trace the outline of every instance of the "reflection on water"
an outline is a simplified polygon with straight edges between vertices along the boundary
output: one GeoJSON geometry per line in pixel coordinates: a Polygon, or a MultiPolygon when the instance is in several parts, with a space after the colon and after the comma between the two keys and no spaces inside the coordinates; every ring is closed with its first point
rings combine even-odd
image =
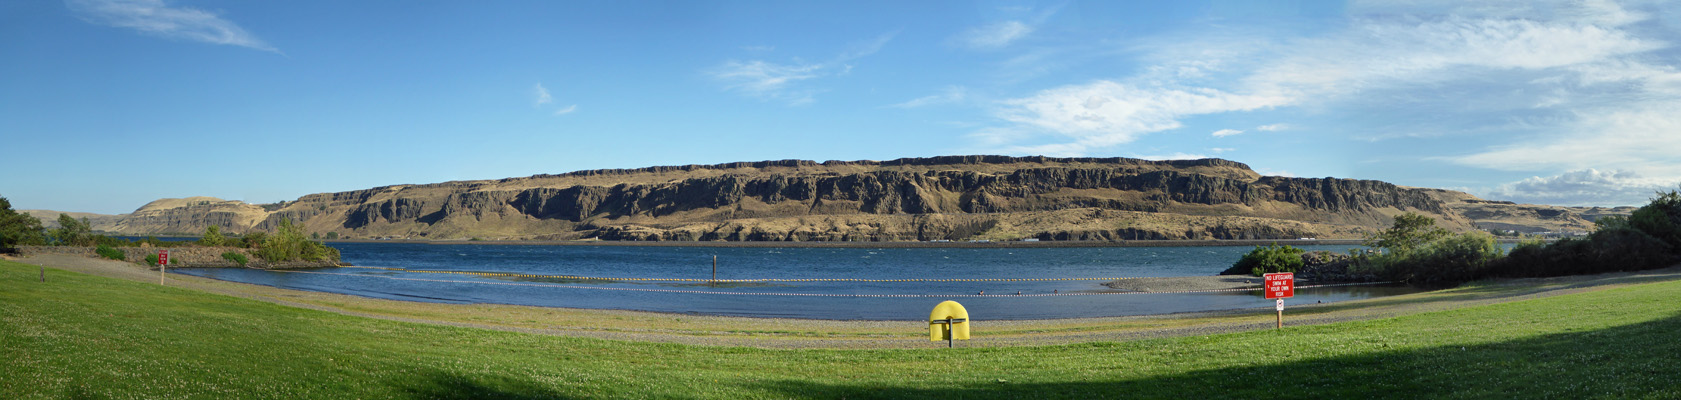
{"type": "MultiPolygon", "coordinates": [[[[939,301],[956,299],[979,318],[999,320],[1118,316],[1271,307],[1258,291],[1158,294],[1124,293],[1102,286],[1105,280],[964,281],[978,279],[1059,279],[1212,275],[1224,269],[1252,247],[978,249],[718,248],[591,246],[524,246],[337,243],[345,261],[361,266],[404,268],[411,272],[358,268],[324,268],[293,273],[243,269],[179,269],[172,272],[279,287],[402,300],[459,303],[490,303],[746,316],[827,319],[920,320],[939,301]],[[824,281],[717,283],[636,281],[640,278],[709,279],[713,255],[719,257],[718,279],[847,279],[853,281],[824,281]],[[413,271],[464,271],[602,278],[500,277],[417,272],[413,271]],[[934,282],[856,281],[938,279],[934,282]]],[[[1287,305],[1342,301],[1415,292],[1408,287],[1342,286],[1299,289],[1287,305]]],[[[1311,246],[1310,250],[1344,251],[1344,246],[1311,246]]]]}

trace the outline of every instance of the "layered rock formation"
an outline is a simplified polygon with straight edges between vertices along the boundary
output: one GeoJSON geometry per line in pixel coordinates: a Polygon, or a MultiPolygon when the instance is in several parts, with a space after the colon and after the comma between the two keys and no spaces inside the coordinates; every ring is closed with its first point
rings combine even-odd
{"type": "Polygon", "coordinates": [[[1241,163],[1218,159],[1155,161],[1121,158],[1081,158],[954,156],[883,161],[819,162],[796,160],[585,171],[507,179],[390,186],[355,191],[306,195],[293,202],[262,206],[204,198],[159,201],[95,229],[132,234],[199,232],[212,223],[232,232],[272,229],[282,218],[298,221],[309,231],[352,237],[531,239],[798,241],[1011,240],[1250,239],[1355,237],[1388,226],[1393,215],[1409,211],[1429,215],[1450,229],[1472,230],[1474,221],[1454,207],[1464,201],[1432,189],[1405,188],[1379,181],[1324,178],[1262,177],[1241,163]]]}

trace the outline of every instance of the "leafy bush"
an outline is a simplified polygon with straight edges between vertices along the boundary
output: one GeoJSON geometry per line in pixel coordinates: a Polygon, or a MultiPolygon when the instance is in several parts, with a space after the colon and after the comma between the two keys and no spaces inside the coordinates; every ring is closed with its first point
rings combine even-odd
{"type": "Polygon", "coordinates": [[[266,236],[263,240],[260,248],[255,251],[255,256],[272,262],[301,260],[310,261],[337,261],[340,255],[337,249],[332,248],[320,242],[312,241],[306,238],[300,229],[291,223],[290,219],[283,219],[274,235],[266,236]]]}
{"type": "Polygon", "coordinates": [[[243,254],[236,252],[228,251],[230,252],[224,252],[221,256],[225,259],[236,263],[242,267],[246,266],[249,261],[248,257],[243,254]]]}
{"type": "Polygon", "coordinates": [[[99,255],[105,258],[122,261],[126,258],[125,254],[121,251],[113,247],[102,244],[96,247],[95,252],[99,255]]]}
{"type": "Polygon", "coordinates": [[[144,259],[146,265],[151,266],[157,266],[159,262],[158,255],[156,254],[148,254],[144,259]]]}
{"type": "Polygon", "coordinates": [[[1304,264],[1302,257],[1305,250],[1286,245],[1280,246],[1275,243],[1266,247],[1256,246],[1254,250],[1244,256],[1230,268],[1221,274],[1226,275],[1233,275],[1250,274],[1258,276],[1266,273],[1285,272],[1297,272],[1304,264]]]}
{"type": "Polygon", "coordinates": [[[1651,269],[1666,267],[1678,261],[1673,247],[1643,231],[1626,226],[1599,230],[1584,238],[1561,240],[1550,244],[1524,243],[1514,248],[1495,268],[1500,276],[1522,277],[1541,277],[1651,269]]]}
{"type": "Polygon", "coordinates": [[[1358,268],[1386,280],[1425,285],[1451,284],[1485,278],[1493,275],[1498,261],[1504,256],[1493,236],[1483,232],[1475,232],[1448,236],[1426,243],[1411,251],[1380,254],[1369,257],[1358,268]]]}
{"type": "Polygon", "coordinates": [[[267,240],[267,235],[263,232],[249,232],[244,235],[238,245],[245,248],[259,248],[263,242],[267,240]]]}

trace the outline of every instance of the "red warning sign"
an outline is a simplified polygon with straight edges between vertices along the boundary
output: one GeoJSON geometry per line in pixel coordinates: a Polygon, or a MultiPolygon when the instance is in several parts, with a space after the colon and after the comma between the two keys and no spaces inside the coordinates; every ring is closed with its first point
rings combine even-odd
{"type": "Polygon", "coordinates": [[[1276,299],[1293,297],[1294,285],[1293,273],[1270,273],[1264,275],[1264,287],[1266,299],[1276,299]]]}

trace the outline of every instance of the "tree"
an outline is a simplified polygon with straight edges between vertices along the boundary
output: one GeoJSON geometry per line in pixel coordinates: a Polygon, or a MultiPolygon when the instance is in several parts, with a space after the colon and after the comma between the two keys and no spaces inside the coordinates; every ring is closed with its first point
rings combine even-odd
{"type": "Polygon", "coordinates": [[[1410,212],[1395,217],[1392,227],[1366,238],[1366,246],[1376,248],[1389,253],[1404,254],[1420,248],[1424,245],[1449,235],[1449,231],[1435,226],[1435,220],[1429,217],[1410,212]]]}
{"type": "Polygon", "coordinates": [[[90,246],[94,243],[95,239],[91,231],[91,227],[86,218],[78,220],[66,214],[61,213],[58,219],[60,228],[53,230],[53,237],[59,245],[78,246],[90,246]]]}
{"type": "Polygon", "coordinates": [[[1643,232],[1670,245],[1673,250],[1681,250],[1681,192],[1671,191],[1667,193],[1661,193],[1648,204],[1634,211],[1627,219],[1627,225],[1643,232]]]}
{"type": "Polygon", "coordinates": [[[226,245],[228,241],[220,232],[220,227],[216,225],[209,225],[206,230],[200,241],[202,245],[214,247],[226,245]]]}
{"type": "Polygon", "coordinates": [[[31,216],[12,210],[9,200],[0,196],[0,249],[9,248],[21,245],[40,245],[46,242],[40,220],[31,216]]]}

